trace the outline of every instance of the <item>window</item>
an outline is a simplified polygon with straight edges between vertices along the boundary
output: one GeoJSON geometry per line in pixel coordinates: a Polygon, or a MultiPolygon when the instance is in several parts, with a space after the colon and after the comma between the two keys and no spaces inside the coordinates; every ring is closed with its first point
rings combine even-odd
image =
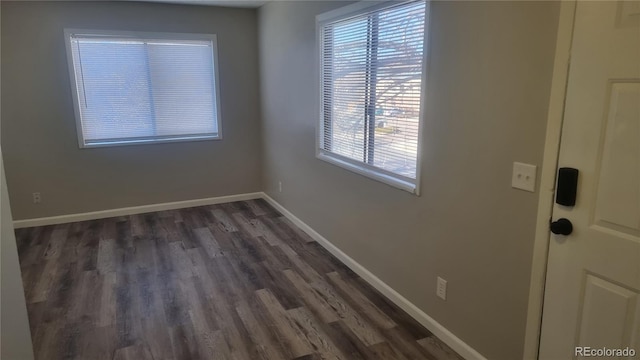
{"type": "Polygon", "coordinates": [[[321,100],[318,152],[319,158],[408,191],[417,193],[418,157],[424,64],[425,30],[427,4],[424,0],[399,3],[391,2],[374,5],[364,1],[318,16],[318,34],[320,46],[321,100]]]}
{"type": "Polygon", "coordinates": [[[65,30],[79,141],[80,147],[92,147],[174,141],[216,139],[221,138],[220,121],[219,90],[217,83],[216,35],[118,32],[82,30],[65,30]]]}

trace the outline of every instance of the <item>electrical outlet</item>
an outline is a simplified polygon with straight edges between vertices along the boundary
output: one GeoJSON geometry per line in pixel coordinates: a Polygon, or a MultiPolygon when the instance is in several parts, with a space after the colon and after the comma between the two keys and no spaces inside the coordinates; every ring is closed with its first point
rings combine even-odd
{"type": "Polygon", "coordinates": [[[282,183],[280,180],[278,184],[279,192],[282,193],[282,183]]]}
{"type": "Polygon", "coordinates": [[[33,203],[36,204],[42,203],[41,202],[41,196],[40,192],[34,192],[32,195],[33,199],[33,203]]]}
{"type": "Polygon", "coordinates": [[[446,300],[447,285],[447,281],[440,277],[437,277],[437,282],[436,295],[441,298],[441,299],[446,300]]]}

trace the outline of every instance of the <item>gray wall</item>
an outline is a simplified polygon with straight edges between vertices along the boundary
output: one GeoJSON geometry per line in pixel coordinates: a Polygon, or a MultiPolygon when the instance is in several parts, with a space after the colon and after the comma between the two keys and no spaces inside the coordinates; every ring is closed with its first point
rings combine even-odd
{"type": "Polygon", "coordinates": [[[260,54],[265,183],[267,193],[340,248],[471,346],[490,359],[516,359],[522,357],[528,294],[538,195],[510,188],[512,161],[520,161],[540,165],[542,160],[559,4],[551,2],[432,2],[431,49],[422,159],[421,196],[417,197],[314,158],[318,95],[315,14],[343,5],[333,2],[272,2],[259,10],[260,54]],[[434,296],[437,275],[448,280],[448,297],[445,302],[434,296]],[[278,181],[282,181],[283,191],[278,193],[278,181]]]}
{"type": "Polygon", "coordinates": [[[20,269],[16,242],[12,220],[9,198],[6,183],[2,152],[0,150],[0,359],[11,359],[30,360],[34,358],[27,312],[20,269]]]}
{"type": "Polygon", "coordinates": [[[2,143],[14,219],[24,219],[251,192],[261,191],[261,138],[259,131],[257,13],[256,9],[240,9],[141,3],[109,2],[2,2],[2,143]],[[87,149],[78,148],[63,31],[64,27],[169,32],[189,32],[216,33],[218,37],[221,110],[224,140],[87,149]],[[31,194],[37,191],[42,193],[42,204],[33,205],[31,194]]]}

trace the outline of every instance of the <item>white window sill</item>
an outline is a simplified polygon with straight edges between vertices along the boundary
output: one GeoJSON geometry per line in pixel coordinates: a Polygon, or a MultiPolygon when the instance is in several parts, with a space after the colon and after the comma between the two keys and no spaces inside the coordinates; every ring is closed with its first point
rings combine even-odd
{"type": "Polygon", "coordinates": [[[350,171],[391,186],[408,192],[413,194],[419,197],[419,190],[415,182],[408,181],[402,178],[387,174],[370,167],[363,164],[362,165],[345,160],[331,154],[326,153],[320,150],[317,154],[317,158],[350,171]]]}
{"type": "Polygon", "coordinates": [[[102,142],[98,141],[88,142],[79,147],[82,149],[91,148],[108,147],[129,146],[133,145],[156,144],[164,143],[183,142],[203,141],[214,140],[222,140],[221,134],[216,136],[201,136],[179,137],[165,138],[135,139],[129,140],[107,141],[102,142]]]}

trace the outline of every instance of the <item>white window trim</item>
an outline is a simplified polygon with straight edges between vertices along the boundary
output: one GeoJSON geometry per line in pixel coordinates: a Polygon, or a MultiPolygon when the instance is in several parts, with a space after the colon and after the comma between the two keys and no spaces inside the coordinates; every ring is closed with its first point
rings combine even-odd
{"type": "Polygon", "coordinates": [[[76,124],[76,128],[78,143],[80,149],[103,147],[125,146],[145,144],[150,144],[215,140],[222,140],[222,125],[220,95],[217,38],[216,34],[186,33],[156,32],[122,31],[90,29],[64,28],[64,34],[70,80],[76,124]],[[133,139],[120,142],[110,142],[86,144],[84,138],[77,82],[75,74],[71,44],[71,36],[79,34],[84,34],[94,36],[100,36],[126,38],[156,40],[206,40],[212,42],[212,57],[214,69],[214,80],[216,108],[216,119],[218,131],[216,135],[209,135],[182,137],[133,139]]]}
{"type": "Polygon", "coordinates": [[[396,1],[373,1],[363,0],[356,3],[320,14],[316,16],[316,39],[317,43],[316,66],[319,92],[318,117],[316,129],[316,158],[369,178],[416,195],[420,197],[420,191],[422,160],[422,155],[424,132],[427,85],[427,74],[429,54],[430,14],[430,0],[425,0],[425,20],[423,46],[423,57],[419,117],[417,158],[416,165],[416,179],[407,178],[364,163],[349,159],[322,149],[323,125],[324,127],[323,110],[324,99],[323,90],[323,62],[322,58],[323,48],[322,27],[327,23],[346,19],[366,13],[412,1],[412,0],[402,2],[396,1]]]}

